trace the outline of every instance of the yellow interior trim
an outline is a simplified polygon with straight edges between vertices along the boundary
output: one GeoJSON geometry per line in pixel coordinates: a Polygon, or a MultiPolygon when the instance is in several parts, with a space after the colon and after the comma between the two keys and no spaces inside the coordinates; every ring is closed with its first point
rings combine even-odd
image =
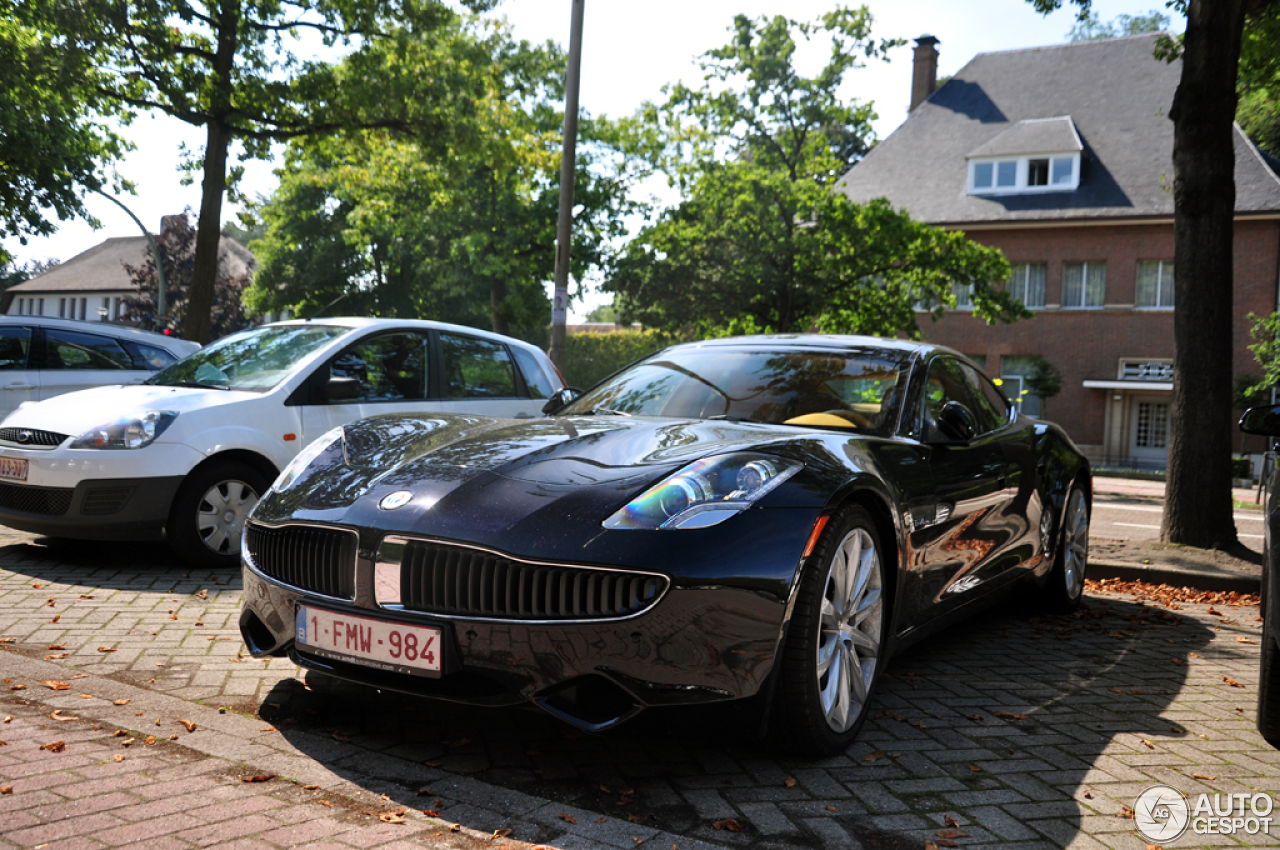
{"type": "Polygon", "coordinates": [[[843,417],[834,414],[822,412],[817,412],[799,416],[786,420],[783,424],[825,427],[853,428],[857,427],[854,423],[843,417]]]}

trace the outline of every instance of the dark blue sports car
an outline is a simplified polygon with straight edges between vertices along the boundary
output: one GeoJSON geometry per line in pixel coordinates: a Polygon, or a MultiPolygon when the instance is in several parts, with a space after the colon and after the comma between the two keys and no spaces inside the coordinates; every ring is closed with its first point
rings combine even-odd
{"type": "Polygon", "coordinates": [[[1083,591],[1091,497],[1090,466],[1061,429],[1022,415],[972,362],[947,349],[904,341],[817,335],[735,338],[675,346],[645,358],[577,397],[554,398],[547,419],[517,420],[460,415],[391,415],[358,421],[328,433],[299,454],[258,505],[245,529],[242,634],[254,656],[288,656],[304,668],[376,687],[487,706],[530,702],[583,729],[606,730],[651,707],[751,699],[767,730],[793,752],[828,753],[844,748],[857,734],[891,652],[1008,592],[1034,594],[1060,610],[1076,605],[1083,591]]]}

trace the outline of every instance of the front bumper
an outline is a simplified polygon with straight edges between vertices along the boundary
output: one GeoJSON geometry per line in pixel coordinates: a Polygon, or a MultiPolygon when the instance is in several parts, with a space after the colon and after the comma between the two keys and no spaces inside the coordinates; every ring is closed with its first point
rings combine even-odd
{"type": "MultiPolygon", "coordinates": [[[[376,601],[374,552],[363,546],[356,561],[355,588],[349,600],[300,591],[260,572],[246,546],[244,568],[244,607],[240,620],[241,632],[253,656],[288,656],[298,665],[378,688],[479,705],[499,705],[531,702],[584,729],[602,729],[621,723],[647,707],[713,702],[751,697],[760,691],[773,668],[785,617],[786,595],[763,590],[758,577],[763,573],[794,574],[800,551],[788,563],[727,565],[719,581],[673,579],[660,599],[639,613],[614,619],[537,621],[432,614],[384,608],[376,601]],[[320,657],[295,643],[295,622],[299,604],[394,623],[440,627],[443,661],[439,678],[380,670],[355,661],[320,657]]],[[[777,530],[766,522],[756,524],[761,535],[777,530]]],[[[756,551],[777,553],[776,547],[760,546],[756,551]]]]}

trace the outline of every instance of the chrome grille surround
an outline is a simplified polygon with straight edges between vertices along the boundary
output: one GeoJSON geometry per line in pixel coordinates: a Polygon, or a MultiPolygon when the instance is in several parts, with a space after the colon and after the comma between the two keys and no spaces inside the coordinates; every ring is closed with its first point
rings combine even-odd
{"type": "Polygon", "coordinates": [[[297,590],[342,601],[352,601],[355,596],[355,577],[358,546],[358,537],[355,531],[344,527],[302,523],[271,525],[252,521],[245,524],[242,551],[247,562],[253,569],[272,579],[297,590]]]}
{"type": "Polygon", "coordinates": [[[437,540],[390,536],[381,541],[375,562],[375,599],[381,608],[472,620],[539,622],[584,622],[621,620],[640,615],[657,604],[669,588],[669,577],[659,573],[599,567],[528,561],[483,548],[437,540]]]}
{"type": "Polygon", "coordinates": [[[36,429],[10,427],[0,428],[0,443],[24,449],[46,450],[55,448],[71,437],[68,435],[36,429]]]}

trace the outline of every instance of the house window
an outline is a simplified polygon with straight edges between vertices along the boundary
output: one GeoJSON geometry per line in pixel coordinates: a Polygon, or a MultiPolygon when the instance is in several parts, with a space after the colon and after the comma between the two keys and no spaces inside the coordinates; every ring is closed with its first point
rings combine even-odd
{"type": "Polygon", "coordinates": [[[1002,188],[1012,188],[1017,186],[1017,160],[1012,161],[1002,161],[997,164],[997,187],[1002,188]]]}
{"type": "Polygon", "coordinates": [[[955,309],[972,309],[974,305],[973,298],[973,285],[964,283],[954,282],[951,285],[952,294],[955,298],[955,309]]]}
{"type": "Polygon", "coordinates": [[[988,162],[975,163],[973,169],[973,185],[975,189],[988,189],[992,187],[994,171],[994,163],[988,162]]]}
{"type": "Polygon", "coordinates": [[[38,298],[38,308],[37,315],[44,316],[44,306],[45,298],[38,298]]]}
{"type": "Polygon", "coordinates": [[[1163,449],[1168,447],[1168,413],[1169,407],[1167,403],[1145,402],[1138,402],[1135,442],[1135,446],[1139,448],[1150,448],[1163,449]]]}
{"type": "Polygon", "coordinates": [[[1006,355],[1001,357],[1000,365],[1001,371],[1001,388],[1007,397],[1014,402],[1023,414],[1034,417],[1041,416],[1041,399],[1028,391],[1027,378],[1035,372],[1036,358],[1029,356],[1012,356],[1006,355]]]}
{"type": "Polygon", "coordinates": [[[80,315],[79,317],[82,321],[86,319],[87,311],[87,298],[79,298],[80,304],[80,315]]]}
{"type": "Polygon", "coordinates": [[[1075,157],[1055,157],[1052,161],[1052,183],[1055,185],[1074,184],[1074,170],[1075,157]]]}
{"type": "Polygon", "coordinates": [[[1028,161],[1028,169],[1027,186],[1045,186],[1049,185],[1049,159],[1032,159],[1028,161]]]}
{"type": "Polygon", "coordinates": [[[1170,309],[1174,307],[1174,272],[1172,262],[1143,260],[1137,263],[1135,304],[1139,308],[1159,308],[1170,309]]]}
{"type": "Polygon", "coordinates": [[[66,318],[66,298],[59,298],[59,318],[66,318]]]}
{"type": "Polygon", "coordinates": [[[1013,266],[1012,276],[1007,289],[1010,294],[1020,299],[1027,308],[1043,308],[1045,304],[1045,289],[1047,274],[1047,263],[1020,263],[1013,266]]]}
{"type": "Polygon", "coordinates": [[[1104,305],[1106,268],[1105,262],[1095,262],[1073,263],[1064,263],[1062,308],[1100,308],[1104,305]]]}

